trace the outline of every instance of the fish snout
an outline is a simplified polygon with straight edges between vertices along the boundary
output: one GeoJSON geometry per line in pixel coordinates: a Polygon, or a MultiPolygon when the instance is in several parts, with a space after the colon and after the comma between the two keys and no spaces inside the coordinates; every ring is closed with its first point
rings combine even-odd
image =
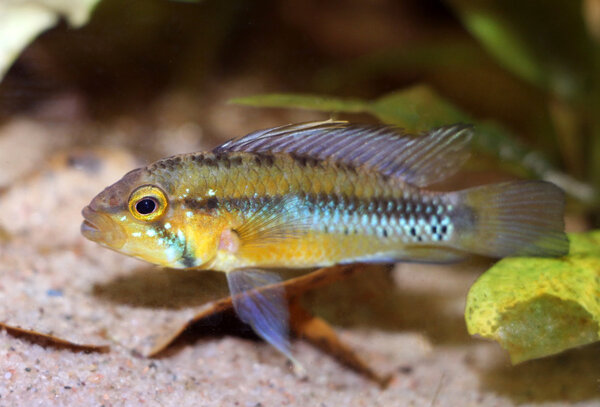
{"type": "Polygon", "coordinates": [[[91,204],[83,208],[82,213],[84,220],[81,225],[80,229],[83,236],[92,241],[117,249],[121,248],[125,243],[126,239],[126,235],[122,226],[112,220],[110,216],[96,211],[91,204]]]}

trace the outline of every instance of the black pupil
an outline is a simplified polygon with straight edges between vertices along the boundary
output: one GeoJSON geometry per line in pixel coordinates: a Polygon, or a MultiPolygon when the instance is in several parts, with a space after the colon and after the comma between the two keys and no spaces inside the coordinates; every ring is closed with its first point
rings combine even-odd
{"type": "Polygon", "coordinates": [[[153,199],[149,198],[145,198],[137,202],[137,203],[135,207],[138,213],[144,215],[152,213],[156,208],[156,203],[153,199]]]}

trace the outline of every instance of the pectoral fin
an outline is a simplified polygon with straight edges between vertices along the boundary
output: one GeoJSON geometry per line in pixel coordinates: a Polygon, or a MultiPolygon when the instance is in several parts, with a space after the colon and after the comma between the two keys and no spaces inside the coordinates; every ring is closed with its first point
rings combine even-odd
{"type": "Polygon", "coordinates": [[[275,197],[271,198],[265,202],[245,219],[242,225],[235,229],[235,233],[239,236],[240,244],[239,250],[247,250],[262,246],[276,244],[284,240],[298,238],[308,231],[307,218],[304,214],[304,204],[297,196],[287,196],[285,197],[275,197]]]}
{"type": "Polygon", "coordinates": [[[260,289],[281,282],[281,278],[277,274],[258,270],[247,269],[232,271],[226,273],[235,311],[240,319],[251,326],[258,335],[277,349],[293,362],[297,364],[291,353],[289,338],[289,317],[288,304],[285,294],[285,290],[281,285],[273,288],[260,289]]]}

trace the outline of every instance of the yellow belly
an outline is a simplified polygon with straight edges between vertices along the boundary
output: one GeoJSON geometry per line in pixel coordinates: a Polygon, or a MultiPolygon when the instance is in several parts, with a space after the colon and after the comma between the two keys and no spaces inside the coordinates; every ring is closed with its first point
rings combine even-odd
{"type": "Polygon", "coordinates": [[[228,271],[233,269],[254,267],[261,268],[297,268],[322,267],[345,262],[359,261],[393,251],[398,249],[398,242],[383,242],[372,236],[343,236],[318,233],[310,233],[299,238],[284,239],[280,242],[251,247],[246,250],[242,247],[236,254],[225,250],[218,250],[215,258],[208,267],[217,270],[228,271]]]}

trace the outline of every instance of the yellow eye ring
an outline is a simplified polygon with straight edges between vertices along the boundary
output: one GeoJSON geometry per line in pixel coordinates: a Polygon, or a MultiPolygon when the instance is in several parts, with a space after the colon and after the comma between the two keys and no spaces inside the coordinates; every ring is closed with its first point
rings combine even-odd
{"type": "Polygon", "coordinates": [[[168,203],[165,193],[158,187],[150,185],[146,185],[140,187],[133,191],[128,201],[129,211],[136,219],[146,221],[152,221],[161,217],[167,209],[168,203]]]}

